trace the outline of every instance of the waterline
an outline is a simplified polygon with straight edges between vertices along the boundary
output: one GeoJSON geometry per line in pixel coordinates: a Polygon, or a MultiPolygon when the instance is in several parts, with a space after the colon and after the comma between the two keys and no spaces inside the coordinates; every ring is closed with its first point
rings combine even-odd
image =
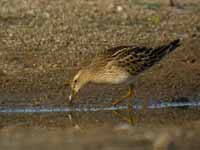
{"type": "MultiPolygon", "coordinates": [[[[13,107],[9,106],[0,106],[0,114],[7,113],[59,113],[80,112],[90,112],[105,111],[124,110],[128,108],[127,106],[109,106],[111,107],[86,106],[82,105],[78,107],[63,106],[63,105],[61,106],[31,106],[33,107],[27,106],[17,106],[13,107]]],[[[152,103],[147,106],[148,109],[152,109],[171,108],[181,108],[185,107],[196,108],[200,107],[200,101],[192,101],[188,102],[156,102],[152,103]]],[[[134,104],[133,107],[134,110],[140,110],[144,107],[143,106],[140,102],[140,104],[134,104]]]]}

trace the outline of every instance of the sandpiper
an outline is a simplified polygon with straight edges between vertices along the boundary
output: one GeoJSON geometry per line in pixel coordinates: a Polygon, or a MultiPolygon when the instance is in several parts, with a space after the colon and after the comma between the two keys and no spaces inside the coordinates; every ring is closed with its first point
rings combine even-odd
{"type": "Polygon", "coordinates": [[[137,78],[137,76],[157,63],[165,56],[169,53],[176,49],[180,44],[180,40],[178,39],[167,44],[153,48],[132,46],[133,45],[124,46],[120,46],[111,48],[98,53],[91,63],[91,64],[80,70],[74,77],[70,84],[71,90],[71,94],[69,97],[69,102],[72,102],[73,98],[84,85],[90,82],[96,83],[119,84],[126,84],[129,88],[128,93],[124,96],[119,99],[112,102],[113,106],[121,102],[125,99],[129,98],[133,96],[133,88],[134,82],[137,78]]]}

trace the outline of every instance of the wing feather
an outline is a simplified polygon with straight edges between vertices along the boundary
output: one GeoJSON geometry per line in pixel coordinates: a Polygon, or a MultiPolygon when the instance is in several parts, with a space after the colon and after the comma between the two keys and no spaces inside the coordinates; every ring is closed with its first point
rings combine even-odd
{"type": "Polygon", "coordinates": [[[96,59],[93,59],[96,61],[92,64],[100,64],[103,66],[104,66],[110,62],[112,61],[113,63],[114,64],[119,67],[123,67],[126,71],[133,75],[135,75],[141,72],[150,67],[161,60],[164,56],[175,49],[179,46],[180,46],[180,39],[171,42],[171,43],[154,48],[142,47],[137,47],[132,45],[124,46],[120,46],[111,48],[101,52],[101,53],[98,54],[96,59]]]}

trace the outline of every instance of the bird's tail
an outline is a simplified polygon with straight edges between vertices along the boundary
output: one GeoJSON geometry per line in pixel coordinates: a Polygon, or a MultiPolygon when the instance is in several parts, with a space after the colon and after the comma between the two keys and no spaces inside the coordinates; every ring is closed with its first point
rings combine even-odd
{"type": "Polygon", "coordinates": [[[151,50],[152,51],[148,54],[148,58],[150,59],[147,60],[149,65],[152,64],[152,65],[160,60],[167,54],[171,52],[181,45],[180,43],[180,39],[176,39],[178,40],[175,40],[171,42],[168,44],[160,46],[151,50]]]}
{"type": "Polygon", "coordinates": [[[166,45],[161,46],[156,48],[152,51],[152,54],[158,57],[161,57],[176,49],[176,48],[180,46],[180,39],[176,39],[178,40],[175,40],[166,45]]]}

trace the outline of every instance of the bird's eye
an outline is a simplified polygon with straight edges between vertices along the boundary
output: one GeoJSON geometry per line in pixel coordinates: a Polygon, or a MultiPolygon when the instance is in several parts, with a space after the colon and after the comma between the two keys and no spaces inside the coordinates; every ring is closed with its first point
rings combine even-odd
{"type": "Polygon", "coordinates": [[[77,80],[74,80],[74,83],[77,83],[77,80]]]}

